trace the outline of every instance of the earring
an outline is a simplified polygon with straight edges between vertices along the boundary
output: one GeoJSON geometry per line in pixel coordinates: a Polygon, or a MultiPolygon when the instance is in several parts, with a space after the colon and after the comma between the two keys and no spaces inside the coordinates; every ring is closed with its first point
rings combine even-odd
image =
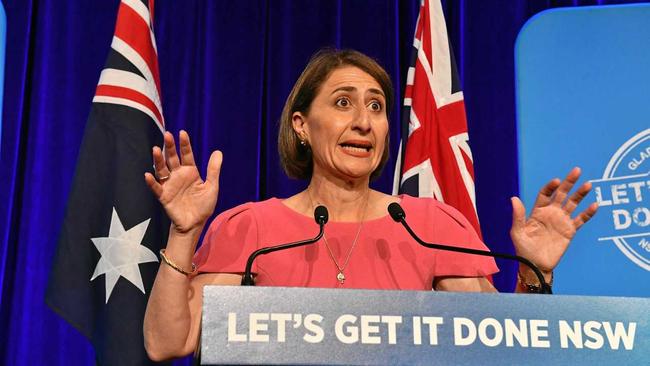
{"type": "Polygon", "coordinates": [[[304,147],[307,147],[308,145],[308,143],[304,135],[302,132],[297,135],[300,141],[300,145],[304,147]]]}

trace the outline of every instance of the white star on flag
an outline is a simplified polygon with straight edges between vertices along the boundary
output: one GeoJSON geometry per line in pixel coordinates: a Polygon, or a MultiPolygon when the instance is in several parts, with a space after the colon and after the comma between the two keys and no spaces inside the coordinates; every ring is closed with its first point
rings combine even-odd
{"type": "Polygon", "coordinates": [[[141,243],[151,219],[146,220],[126,231],[123,226],[115,208],[113,208],[112,217],[108,237],[90,238],[101,255],[94,272],[90,281],[92,281],[100,275],[105,274],[106,304],[120,276],[125,278],[139,289],[143,294],[145,292],[138,263],[158,262],[156,255],[149,249],[141,244],[141,243]]]}

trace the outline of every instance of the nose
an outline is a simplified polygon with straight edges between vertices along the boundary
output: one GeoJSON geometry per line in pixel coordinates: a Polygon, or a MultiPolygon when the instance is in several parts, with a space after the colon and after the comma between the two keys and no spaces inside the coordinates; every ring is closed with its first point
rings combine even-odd
{"type": "Polygon", "coordinates": [[[352,130],[358,130],[360,133],[365,134],[369,133],[371,130],[371,119],[372,117],[370,112],[365,108],[361,108],[358,113],[354,117],[352,125],[352,130]]]}

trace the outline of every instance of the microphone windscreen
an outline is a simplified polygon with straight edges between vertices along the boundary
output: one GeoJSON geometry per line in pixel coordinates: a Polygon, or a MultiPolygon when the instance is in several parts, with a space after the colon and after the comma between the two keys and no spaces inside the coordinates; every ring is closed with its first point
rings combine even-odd
{"type": "Polygon", "coordinates": [[[327,223],[328,219],[328,211],[326,207],[322,205],[320,205],[315,208],[314,214],[314,218],[317,224],[323,224],[327,223]]]}
{"type": "Polygon", "coordinates": [[[393,202],[388,205],[388,211],[391,217],[394,221],[399,222],[404,219],[405,219],[405,213],[403,209],[400,205],[400,204],[396,202],[393,202]]]}

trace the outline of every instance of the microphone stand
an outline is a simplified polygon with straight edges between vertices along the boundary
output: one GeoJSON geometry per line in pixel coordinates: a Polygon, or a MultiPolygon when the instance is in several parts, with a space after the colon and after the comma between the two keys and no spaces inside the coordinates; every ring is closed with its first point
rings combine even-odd
{"type": "Polygon", "coordinates": [[[395,203],[391,203],[388,207],[389,213],[394,220],[401,223],[412,237],[421,245],[428,248],[448,251],[452,251],[484,256],[514,260],[524,264],[530,268],[536,275],[541,285],[540,293],[545,294],[552,294],[552,288],[545,280],[542,273],[537,267],[537,266],[527,259],[521,256],[502,253],[499,253],[476,249],[459,247],[425,242],[416,235],[407,223],[405,219],[405,213],[399,204],[395,203]]]}
{"type": "Polygon", "coordinates": [[[252,273],[252,266],[254,261],[258,256],[268,254],[277,251],[301,246],[317,242],[324,235],[324,226],[328,219],[328,214],[327,209],[323,206],[316,207],[314,215],[315,219],[319,226],[319,234],[313,238],[291,243],[278,245],[276,246],[261,248],[253,252],[248,258],[241,284],[243,286],[253,286],[255,285],[252,273]]]}

